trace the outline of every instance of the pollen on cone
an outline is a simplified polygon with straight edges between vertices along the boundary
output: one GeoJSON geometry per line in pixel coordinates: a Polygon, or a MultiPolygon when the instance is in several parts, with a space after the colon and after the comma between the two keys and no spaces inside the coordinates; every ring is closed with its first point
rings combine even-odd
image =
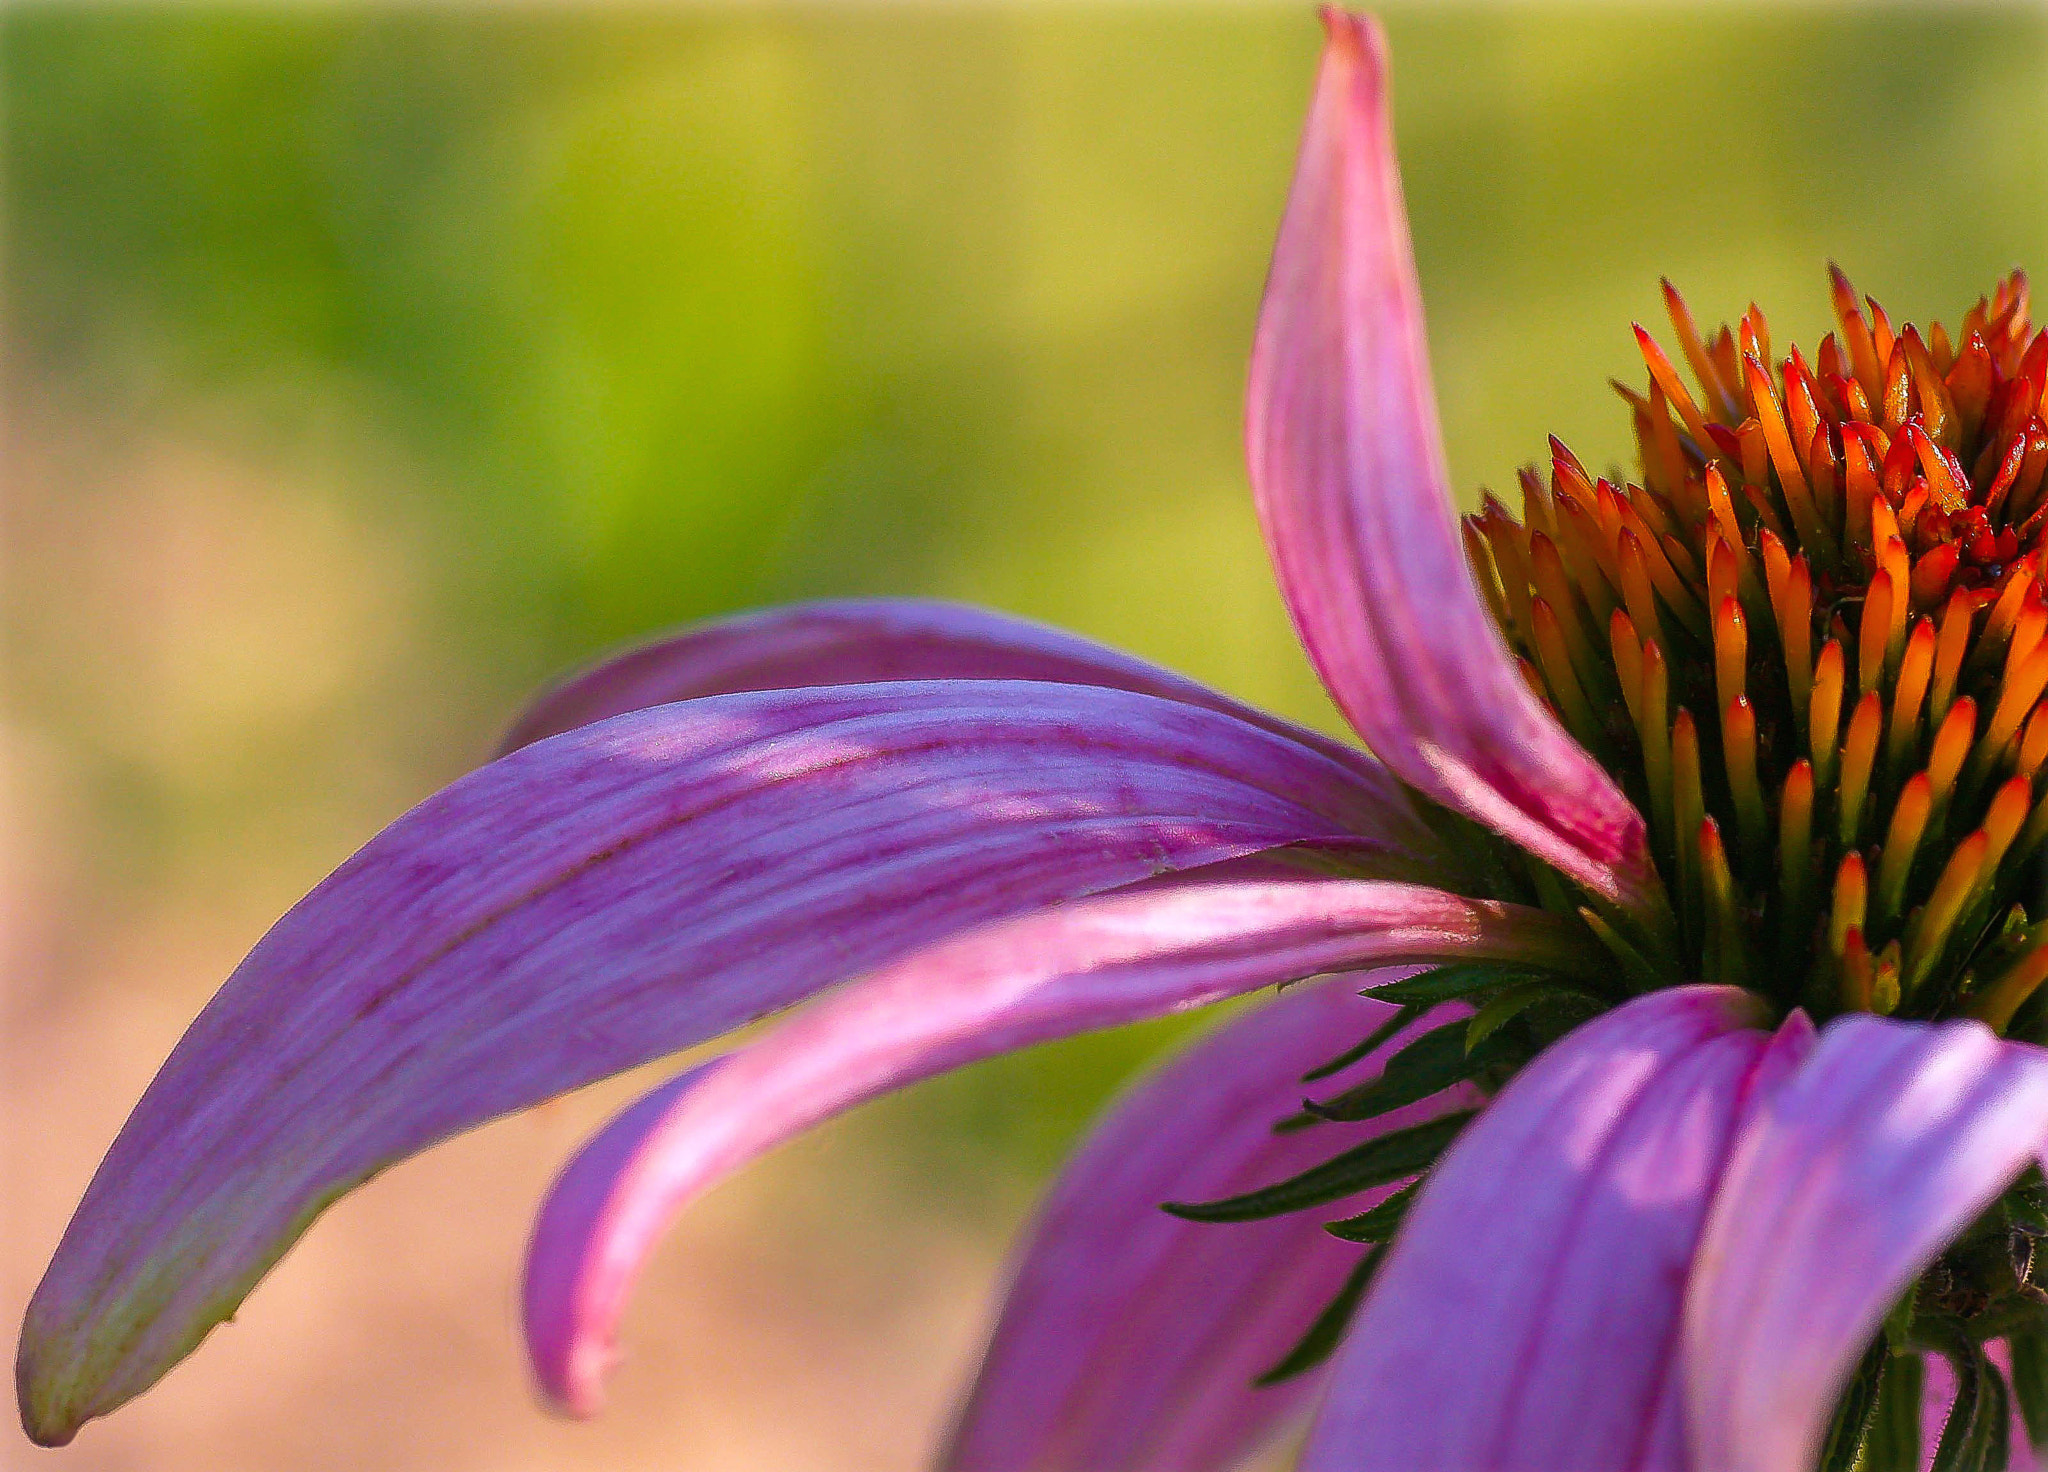
{"type": "Polygon", "coordinates": [[[1525,525],[1489,498],[1466,540],[1489,605],[1524,654],[1547,702],[1643,802],[1693,974],[1754,984],[1822,1015],[1843,1005],[1935,1017],[1983,991],[1974,978],[2014,971],[2005,936],[2043,904],[2039,868],[2047,863],[2048,695],[2048,425],[2048,334],[2033,330],[2024,280],[2009,278],[1950,328],[1895,319],[1832,266],[1827,284],[1836,327],[1814,350],[1773,348],[1768,320],[1753,303],[1735,323],[1706,332],[1671,282],[1661,284],[1675,352],[1635,327],[1645,378],[1621,390],[1641,458],[1642,484],[1597,477],[1559,440],[1522,474],[1525,525]]]}

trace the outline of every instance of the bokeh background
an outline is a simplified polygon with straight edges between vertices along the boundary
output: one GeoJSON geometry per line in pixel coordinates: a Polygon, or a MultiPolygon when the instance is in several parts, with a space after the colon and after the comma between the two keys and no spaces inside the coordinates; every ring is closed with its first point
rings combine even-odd
{"type": "MultiPolygon", "coordinates": [[[[273,917],[391,816],[481,759],[524,691],[560,667],[674,622],[769,600],[882,591],[970,598],[1100,635],[1301,717],[1329,721],[1271,590],[1236,445],[1244,357],[1319,37],[1305,5],[1251,7],[459,8],[12,6],[1,12],[5,613],[0,1318],[10,1329],[99,1153],[183,1025],[273,917]]],[[[611,1412],[588,1426],[547,1420],[527,1398],[512,1303],[527,1214],[554,1167],[636,1081],[626,1079],[491,1127],[393,1171],[330,1212],[228,1327],[153,1393],[56,1454],[0,1430],[6,1468],[885,1469],[919,1464],[986,1324],[1006,1239],[1087,1115],[1171,1028],[1050,1047],[920,1088],[799,1143],[704,1204],[678,1230],[641,1291],[611,1412]]],[[[1819,336],[1830,256],[1903,317],[1954,316],[2010,264],[2048,268],[2048,17],[2041,10],[1551,8],[1392,10],[1400,137],[1452,463],[1461,487],[1505,483],[1554,430],[1603,466],[1630,453],[1610,374],[1639,379],[1627,323],[1656,320],[1660,272],[1715,321],[1762,302],[1782,342],[1819,336]]]]}

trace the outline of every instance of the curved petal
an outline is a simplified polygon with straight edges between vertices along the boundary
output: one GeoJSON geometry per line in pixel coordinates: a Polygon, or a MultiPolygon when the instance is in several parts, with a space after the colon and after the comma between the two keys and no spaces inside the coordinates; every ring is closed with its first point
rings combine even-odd
{"type": "Polygon", "coordinates": [[[1586,964],[1570,931],[1542,912],[1405,885],[1341,880],[1204,884],[1078,902],[945,941],[821,999],[692,1087],[667,1086],[663,1108],[629,1112],[591,1147],[614,1162],[601,1169],[578,1161],[559,1182],[538,1222],[528,1262],[525,1322],[539,1380],[549,1394],[578,1414],[595,1409],[613,1353],[614,1330],[639,1266],[676,1211],[726,1175],[802,1130],[881,1093],[979,1059],[1057,1037],[1200,1006],[1274,982],[1394,961],[1466,955],[1527,958],[1542,964],[1586,964]]]}
{"type": "MultiPolygon", "coordinates": [[[[1393,1189],[1367,1191],[1330,1213],[1304,1212],[1223,1227],[1188,1222],[1160,1210],[1161,1201],[1219,1199],[1296,1174],[1367,1136],[1478,1103],[1477,1092],[1464,1085],[1365,1125],[1275,1133],[1271,1125],[1298,1107],[1301,1075],[1389,1018],[1392,1007],[1356,996],[1356,979],[1346,978],[1295,989],[1218,1029],[1150,1074],[1113,1106],[1061,1172],[1017,1258],[1000,1321],[941,1466],[953,1472],[1206,1472],[1235,1466],[1315,1391],[1319,1372],[1258,1389],[1253,1380],[1280,1359],[1339,1289],[1361,1254],[1322,1231],[1325,1216],[1363,1210],[1393,1189]]],[[[1406,1032],[1335,1078],[1340,1088],[1374,1075],[1386,1056],[1411,1039],[1406,1032]]],[[[1449,1009],[1410,1031],[1449,1020],[1449,1009]]]]}
{"type": "Polygon", "coordinates": [[[1481,603],[1456,536],[1388,110],[1383,39],[1374,20],[1327,9],[1328,41],[1263,303],[1250,371],[1246,442],[1256,503],[1282,588],[1305,648],[1334,699],[1382,762],[1425,794],[1492,827],[1596,892],[1632,904],[1656,892],[1642,819],[1618,787],[1527,689],[1481,603]]]}
{"type": "Polygon", "coordinates": [[[659,704],[741,691],[925,679],[1004,679],[1100,686],[1153,695],[1219,710],[1376,770],[1363,753],[1239,701],[1158,665],[1048,625],[976,607],[934,600],[874,598],[812,601],[751,611],[699,623],[610,656],[541,692],[515,720],[499,754],[604,718],[659,704]]]}
{"type": "Polygon", "coordinates": [[[1828,1025],[1810,1061],[1763,1109],[1736,1147],[1700,1246],[1685,1313],[1689,1415],[1699,1465],[1739,1472],[1784,1472],[1811,1466],[1841,1384],[1890,1305],[1958,1232],[1981,1212],[2048,1141],[2048,1051],[2001,1040],[1976,1021],[1929,1025],[1852,1014],[1828,1025]]]}
{"type": "Polygon", "coordinates": [[[1302,1462],[1304,1472],[1412,1472],[1416,1469],[1686,1468],[1676,1373],[1681,1293],[1698,1234],[1739,1118],[1809,1042],[1803,1017],[1773,1040],[1759,1029],[1754,1000],[1733,988],[1687,987],[1657,992],[1608,1013],[1555,1044],[1514,1079],[1431,1172],[1331,1373],[1330,1388],[1302,1462]]]}
{"type": "Polygon", "coordinates": [[[1381,809],[1349,768],[1278,736],[1200,707],[1100,688],[951,681],[730,695],[620,717],[520,751],[462,779],[387,828],[272,928],[181,1041],[98,1171],[29,1310],[18,1365],[26,1425],[49,1442],[148,1386],[228,1313],[328,1201],[385,1165],[472,1124],[702,1040],[963,927],[1154,876],[1298,841],[1371,833],[1381,809]]]}

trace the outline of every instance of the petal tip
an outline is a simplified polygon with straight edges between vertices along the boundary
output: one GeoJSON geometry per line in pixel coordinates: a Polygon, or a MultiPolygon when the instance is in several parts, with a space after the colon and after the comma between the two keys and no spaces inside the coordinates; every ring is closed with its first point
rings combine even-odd
{"type": "Polygon", "coordinates": [[[556,1415],[578,1420],[594,1418],[605,1406],[605,1381],[620,1356],[611,1318],[591,1312],[576,1280],[562,1281],[543,1270],[537,1275],[529,1263],[524,1329],[535,1388],[545,1408],[556,1415]]]}
{"type": "Polygon", "coordinates": [[[79,1427],[69,1420],[42,1421],[34,1418],[25,1407],[22,1412],[21,1423],[27,1439],[37,1446],[53,1449],[64,1447],[72,1442],[79,1427]]]}
{"type": "Polygon", "coordinates": [[[28,1440],[39,1446],[54,1448],[69,1444],[88,1416],[78,1414],[57,1379],[41,1370],[31,1341],[24,1337],[17,1361],[17,1395],[20,1424],[28,1440]]]}
{"type": "Polygon", "coordinates": [[[1334,4],[1325,4],[1319,12],[1330,48],[1369,68],[1375,79],[1383,76],[1386,51],[1386,40],[1383,26],[1375,15],[1351,11],[1334,4]]]}
{"type": "Polygon", "coordinates": [[[570,1419],[585,1420],[593,1418],[605,1407],[605,1380],[619,1358],[615,1345],[608,1340],[601,1342],[594,1337],[569,1343],[559,1358],[536,1364],[539,1394],[550,1412],[570,1419]]]}
{"type": "Polygon", "coordinates": [[[1427,796],[1501,833],[1600,896],[1654,920],[1664,908],[1643,822],[1624,792],[1527,688],[1482,600],[1456,530],[1393,136],[1385,39],[1375,18],[1333,7],[1321,12],[1328,37],[1260,312],[1248,383],[1245,444],[1254,499],[1285,599],[1306,653],[1341,712],[1387,766],[1427,796]]]}
{"type": "Polygon", "coordinates": [[[604,1408],[606,1378],[620,1357],[610,1315],[593,1312],[576,1277],[565,1282],[550,1274],[544,1266],[537,1271],[529,1262],[525,1333],[537,1395],[550,1412],[573,1419],[590,1419],[604,1408]]]}

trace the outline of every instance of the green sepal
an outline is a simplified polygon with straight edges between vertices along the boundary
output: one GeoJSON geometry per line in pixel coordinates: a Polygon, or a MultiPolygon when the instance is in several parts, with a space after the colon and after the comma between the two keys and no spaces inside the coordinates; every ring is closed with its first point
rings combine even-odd
{"type": "MultiPolygon", "coordinates": [[[[1303,1074],[1300,1082],[1307,1083],[1315,1082],[1339,1072],[1364,1058],[1427,1012],[1427,1004],[1411,1003],[1402,1005],[1396,1013],[1358,1044],[1324,1064],[1303,1074]]],[[[1360,994],[1370,996],[1372,992],[1360,994]]]]}
{"type": "Polygon", "coordinates": [[[2036,1289],[2028,1292],[2005,1294],[1967,1321],[1965,1329],[1974,1341],[1981,1343],[2026,1331],[2048,1321],[2048,1303],[2036,1289]]]}
{"type": "Polygon", "coordinates": [[[1319,1117],[1304,1110],[1278,1120],[1272,1127],[1272,1132],[1277,1135],[1291,1134],[1325,1122],[1319,1117]]]}
{"type": "Polygon", "coordinates": [[[1920,1472],[1924,1360],[1919,1352],[1893,1349],[1882,1375],[1876,1405],[1867,1430],[1859,1472],[1920,1472]]]}
{"type": "Polygon", "coordinates": [[[1971,1450],[1975,1460],[1967,1464],[1970,1472],[2006,1472],[2009,1466],[2012,1413],[2011,1393],[2001,1372],[1987,1357],[1982,1368],[1984,1386],[1980,1401],[1978,1423],[1973,1429],[1971,1450]]]}
{"type": "Polygon", "coordinates": [[[1475,887],[1461,889],[1457,892],[1475,894],[1484,893],[1498,899],[1530,905],[1537,899],[1527,871],[1541,864],[1519,848],[1506,842],[1485,825],[1428,800],[1416,804],[1416,814],[1465,868],[1475,887]]]}
{"type": "Polygon", "coordinates": [[[1630,994],[1647,993],[1668,984],[1668,973],[1661,972],[1643,953],[1595,910],[1589,906],[1581,905],[1578,913],[1587,926],[1619,963],[1630,994]]]}
{"type": "Polygon", "coordinates": [[[1920,1328],[1952,1362],[1959,1387],[1928,1472],[2004,1472],[2008,1464],[2011,1408],[2005,1381],[1980,1344],[1969,1340],[1957,1327],[1947,1324],[1930,1325],[1922,1319],[1920,1328]]]}
{"type": "Polygon", "coordinates": [[[2032,1165],[2002,1197],[2008,1227],[2035,1238],[2048,1238],[2048,1183],[2038,1165],[2032,1165]]]}
{"type": "Polygon", "coordinates": [[[1421,1173],[1445,1150],[1476,1111],[1462,1111],[1372,1138],[1351,1150],[1295,1176],[1249,1193],[1204,1203],[1165,1203],[1163,1209],[1184,1219],[1205,1222],[1232,1222],[1262,1219],[1328,1203],[1361,1191],[1421,1173]]]}
{"type": "Polygon", "coordinates": [[[1987,1364],[1987,1385],[1995,1394],[1995,1408],[1984,1417],[1984,1449],[1978,1466],[1984,1472],[2008,1472],[2011,1456],[2012,1396],[2004,1378],[1995,1364],[1987,1364]]]}
{"type": "Polygon", "coordinates": [[[2011,1386],[2030,1440],[2038,1451],[2048,1447],[2048,1322],[2013,1332],[2008,1338],[2011,1366],[2011,1386]]]}
{"type": "Polygon", "coordinates": [[[1914,1322],[1917,1291],[1917,1283],[1908,1287],[1887,1313],[1883,1323],[1883,1336],[1894,1353],[1904,1351],[1908,1344],[1914,1322]]]}
{"type": "Polygon", "coordinates": [[[1353,1217],[1327,1223],[1324,1230],[1331,1235],[1348,1242],[1382,1244],[1390,1242],[1398,1230],[1421,1183],[1416,1181],[1402,1187],[1365,1212],[1353,1217]]]}
{"type": "Polygon", "coordinates": [[[1547,863],[1531,856],[1527,871],[1540,908],[1559,915],[1568,916],[1575,913],[1579,905],[1576,889],[1547,863]]]}
{"type": "Polygon", "coordinates": [[[1295,1345],[1276,1363],[1254,1379],[1253,1386],[1262,1388],[1290,1379],[1320,1364],[1335,1351],[1369,1285],[1383,1254],[1384,1248],[1375,1247],[1361,1258],[1331,1301],[1319,1314],[1295,1345]]]}
{"type": "Polygon", "coordinates": [[[1405,1005],[1434,1005],[1455,1000],[1468,1000],[1479,994],[1494,991],[1519,981],[1531,979],[1540,974],[1526,968],[1487,963],[1459,963],[1439,967],[1365,990],[1361,995],[1376,1000],[1405,1005]]]}
{"type": "Polygon", "coordinates": [[[1972,1345],[1950,1356],[1958,1384],[1957,1394],[1946,1419],[1928,1472],[1971,1472],[1969,1459],[1971,1436],[1976,1430],[1983,1389],[1982,1358],[1972,1345]]]}
{"type": "Polygon", "coordinates": [[[1465,1046],[1468,1052],[1476,1050],[1492,1035],[1516,1017],[1536,1006],[1555,1001],[1571,1001],[1582,1005],[1588,1000],[1583,991],[1548,980],[1532,980],[1515,985],[1497,995],[1476,1012],[1467,1025],[1465,1046]]]}
{"type": "Polygon", "coordinates": [[[1819,1472],[1851,1472],[1870,1427],[1891,1350],[1882,1333],[1873,1339],[1837,1402],[1819,1465],[1819,1472]]]}
{"type": "Polygon", "coordinates": [[[1388,1058],[1380,1074],[1326,1101],[1305,1103],[1304,1110],[1322,1119],[1345,1122],[1368,1120],[1421,1100],[1476,1075],[1493,1062],[1497,1049],[1468,1050],[1466,1023],[1463,1019],[1425,1032],[1388,1058]]]}

